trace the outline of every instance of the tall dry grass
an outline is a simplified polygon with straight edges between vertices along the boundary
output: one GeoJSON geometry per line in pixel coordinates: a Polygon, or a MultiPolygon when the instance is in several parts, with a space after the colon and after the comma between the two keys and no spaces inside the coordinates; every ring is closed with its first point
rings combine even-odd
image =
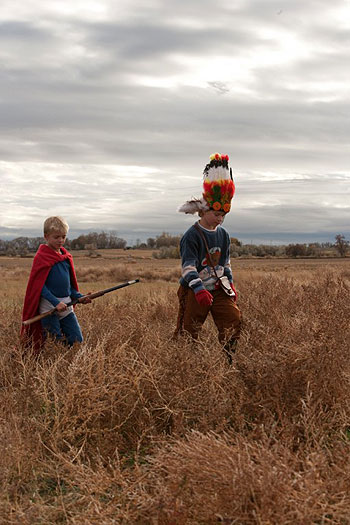
{"type": "MultiPolygon", "coordinates": [[[[345,265],[336,267],[288,268],[263,272],[258,268],[241,269],[236,276],[244,322],[244,329],[234,365],[229,367],[217,341],[213,322],[206,323],[200,342],[194,345],[186,338],[172,339],[176,315],[176,286],[169,277],[176,268],[164,270],[165,280],[154,282],[152,277],[139,284],[80,307],[77,312],[85,337],[84,344],[68,349],[50,341],[39,358],[23,357],[18,344],[18,335],[21,302],[6,289],[6,299],[1,306],[1,366],[0,381],[1,417],[0,523],[20,525],[62,523],[77,524],[196,524],[200,523],[253,524],[350,524],[350,445],[349,268],[345,265]]],[[[121,274],[107,267],[99,276],[97,287],[108,286],[111,281],[139,276],[121,274]]],[[[85,289],[95,287],[91,279],[96,277],[91,270],[81,275],[85,289]]],[[[145,267],[144,272],[155,272],[154,268],[145,267]]]]}

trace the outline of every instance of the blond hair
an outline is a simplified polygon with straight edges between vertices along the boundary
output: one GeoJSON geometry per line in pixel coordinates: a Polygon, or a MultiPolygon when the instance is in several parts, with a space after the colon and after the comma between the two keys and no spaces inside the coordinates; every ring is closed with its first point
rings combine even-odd
{"type": "Polygon", "coordinates": [[[46,219],[43,226],[44,235],[48,234],[54,231],[59,232],[65,232],[66,235],[68,233],[69,227],[66,221],[61,217],[57,216],[53,216],[46,219]]]}

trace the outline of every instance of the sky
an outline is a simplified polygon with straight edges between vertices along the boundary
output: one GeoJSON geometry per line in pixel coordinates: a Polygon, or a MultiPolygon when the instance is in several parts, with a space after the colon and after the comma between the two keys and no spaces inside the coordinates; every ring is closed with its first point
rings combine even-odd
{"type": "Polygon", "coordinates": [[[89,231],[113,231],[131,243],[164,233],[181,234],[195,221],[195,217],[178,213],[177,208],[192,197],[201,197],[203,169],[214,151],[229,155],[236,188],[231,211],[225,218],[225,226],[231,236],[253,243],[332,242],[339,233],[350,239],[350,67],[350,1],[340,0],[168,0],[1,0],[0,17],[0,239],[41,235],[44,218],[60,214],[70,223],[70,239],[89,231]]]}

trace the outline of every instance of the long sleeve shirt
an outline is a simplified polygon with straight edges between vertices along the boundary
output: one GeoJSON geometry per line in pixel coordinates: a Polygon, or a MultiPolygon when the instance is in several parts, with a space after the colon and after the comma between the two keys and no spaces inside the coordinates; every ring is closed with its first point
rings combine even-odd
{"type": "Polygon", "coordinates": [[[71,284],[70,273],[70,265],[68,261],[64,260],[53,265],[49,273],[41,292],[41,296],[46,299],[55,307],[60,302],[58,298],[68,297],[69,295],[73,300],[82,296],[71,284]]]}
{"type": "MultiPolygon", "coordinates": [[[[200,234],[193,224],[186,232],[181,239],[180,246],[180,250],[182,261],[182,275],[180,280],[180,284],[186,287],[190,287],[195,293],[201,290],[207,289],[209,291],[214,290],[217,278],[211,266],[203,240],[200,234]]],[[[207,230],[199,225],[205,236],[213,263],[218,277],[227,276],[230,282],[233,282],[230,260],[230,239],[227,231],[223,227],[219,226],[214,230],[207,230]]]]}

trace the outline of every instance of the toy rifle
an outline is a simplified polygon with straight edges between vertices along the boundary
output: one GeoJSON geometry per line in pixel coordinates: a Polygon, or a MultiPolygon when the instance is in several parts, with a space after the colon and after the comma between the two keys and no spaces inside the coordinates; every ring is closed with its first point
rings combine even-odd
{"type": "MultiPolygon", "coordinates": [[[[81,301],[84,297],[89,297],[90,299],[94,299],[98,297],[102,296],[113,291],[139,282],[139,279],[135,279],[118,285],[110,288],[98,291],[94,293],[84,295],[71,301],[67,303],[67,307],[75,305],[81,301]]],[[[33,323],[51,315],[57,311],[57,307],[56,307],[49,310],[30,319],[23,321],[23,325],[29,325],[33,323]]]]}

